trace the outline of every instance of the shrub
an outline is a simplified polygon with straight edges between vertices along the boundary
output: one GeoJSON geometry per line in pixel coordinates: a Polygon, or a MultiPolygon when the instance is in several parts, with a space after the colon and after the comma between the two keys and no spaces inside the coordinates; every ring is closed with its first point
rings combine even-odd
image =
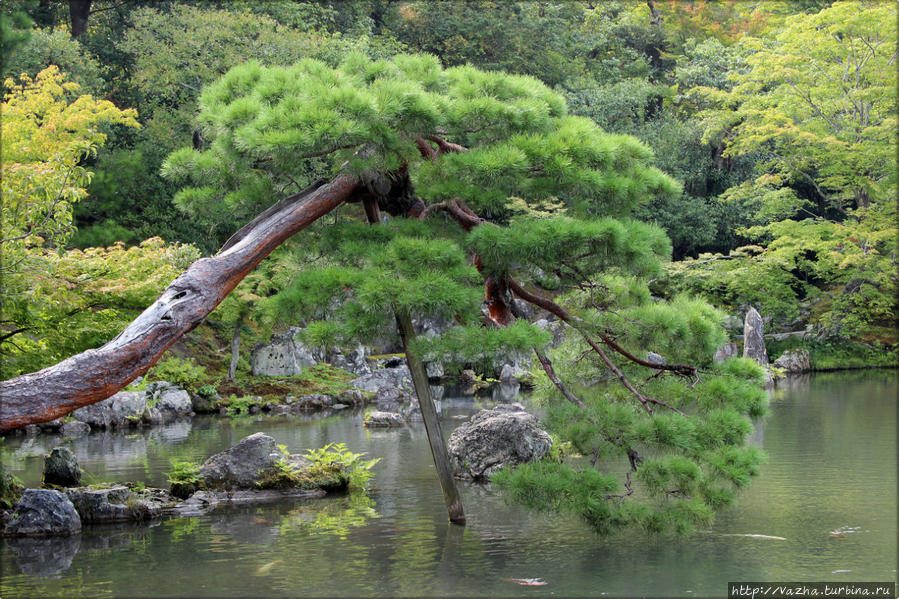
{"type": "Polygon", "coordinates": [[[147,378],[151,378],[156,381],[167,381],[178,385],[190,391],[196,392],[203,382],[207,377],[206,371],[204,367],[196,364],[190,359],[182,359],[175,357],[171,357],[159,363],[148,373],[147,378]]]}
{"type": "Polygon", "coordinates": [[[362,459],[365,454],[350,452],[344,443],[331,443],[321,448],[306,451],[305,457],[311,461],[310,475],[315,478],[332,476],[336,474],[345,476],[348,480],[348,484],[351,489],[365,490],[368,482],[373,475],[370,471],[373,466],[379,462],[380,458],[368,460],[362,459]]]}

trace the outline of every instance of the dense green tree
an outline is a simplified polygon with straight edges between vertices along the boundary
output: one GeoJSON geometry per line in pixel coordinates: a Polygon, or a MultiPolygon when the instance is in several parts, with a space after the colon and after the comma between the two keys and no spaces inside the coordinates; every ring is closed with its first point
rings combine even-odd
{"type": "Polygon", "coordinates": [[[653,154],[631,137],[604,133],[588,119],[567,116],[563,99],[533,79],[460,67],[443,69],[432,56],[399,56],[390,61],[373,61],[353,55],[335,70],[311,59],[283,69],[250,64],[236,68],[203,92],[200,117],[207,150],[183,149],[167,159],[165,174],[191,184],[178,195],[184,206],[252,203],[273,195],[285,182],[309,169],[348,174],[366,183],[353,198],[365,205],[368,222],[379,223],[381,211],[397,217],[372,227],[351,211],[326,228],[309,252],[324,257],[318,266],[301,270],[272,301],[276,313],[291,319],[323,317],[306,328],[307,341],[331,345],[379,336],[410,315],[451,317],[459,324],[442,337],[407,343],[407,355],[460,364],[478,360],[488,348],[534,349],[549,374],[554,369],[542,348],[547,334],[515,320],[510,303],[513,294],[553,312],[587,342],[598,367],[622,383],[621,392],[587,393],[582,400],[553,373],[551,378],[572,405],[552,420],[563,440],[575,441],[579,451],[620,464],[620,476],[603,475],[580,461],[521,469],[501,479],[516,493],[539,507],[574,509],[600,529],[635,523],[652,530],[687,529],[733,499],[732,488],[744,485],[760,457],[742,445],[751,426],[745,415],[760,414],[765,394],[755,385],[760,372],[739,362],[696,381],[697,367],[682,363],[655,366],[634,355],[650,346],[674,359],[707,366],[715,345],[723,339],[717,312],[702,302],[679,297],[671,306],[651,303],[644,279],[657,275],[671,248],[660,229],[626,218],[631,210],[650,196],[677,196],[680,186],[648,164],[653,154]],[[541,272],[552,272],[573,295],[561,304],[528,290],[541,272]],[[665,373],[649,391],[629,382],[636,371],[647,368],[665,373]],[[649,459],[648,451],[661,451],[663,457],[649,459]]]}
{"type": "MultiPolygon", "coordinates": [[[[157,177],[163,156],[186,143],[203,144],[193,121],[200,90],[235,65],[252,58],[269,65],[291,63],[305,57],[321,58],[336,64],[339,56],[354,48],[374,54],[388,54],[397,46],[392,41],[345,38],[322,30],[308,30],[286,25],[259,12],[264,8],[304,11],[309,5],[245,3],[232,6],[203,8],[187,5],[140,7],[129,11],[129,26],[115,45],[128,59],[130,75],[121,96],[131,98],[142,116],[142,130],[122,136],[114,145],[116,150],[101,158],[96,166],[97,177],[89,195],[77,214],[80,232],[73,241],[82,247],[93,244],[105,245],[119,240],[130,242],[155,234],[169,240],[190,241],[211,252],[242,222],[255,213],[259,205],[229,215],[219,212],[210,216],[195,213],[187,220],[170,203],[176,188],[157,177]]],[[[98,36],[102,30],[100,23],[93,28],[98,36]]]]}
{"type": "Polygon", "coordinates": [[[56,65],[66,74],[69,81],[79,84],[81,91],[97,97],[104,97],[106,83],[101,74],[101,66],[85,49],[79,42],[72,40],[70,36],[61,30],[51,31],[38,29],[33,31],[26,42],[22,44],[4,60],[2,75],[4,79],[19,76],[24,73],[33,78],[50,65],[56,65]]]}
{"type": "MultiPolygon", "coordinates": [[[[896,11],[894,5],[842,2],[815,14],[797,15],[787,19],[782,30],[771,38],[746,38],[742,43],[748,48],[745,72],[732,73],[736,85],[730,90],[704,88],[705,97],[721,104],[705,111],[706,136],[726,146],[724,157],[757,154],[756,177],[728,190],[721,198],[753,217],[755,226],[742,233],[766,247],[755,259],[771,274],[764,289],[770,297],[824,302],[828,309],[818,321],[830,336],[853,336],[869,325],[890,323],[894,317],[896,247],[895,243],[896,151],[896,11]]],[[[707,262],[703,270],[738,268],[707,262]]]]}

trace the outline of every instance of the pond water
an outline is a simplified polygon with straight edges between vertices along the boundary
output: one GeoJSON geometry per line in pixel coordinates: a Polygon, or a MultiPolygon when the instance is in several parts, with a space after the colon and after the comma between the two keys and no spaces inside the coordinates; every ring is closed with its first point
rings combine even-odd
{"type": "MultiPolygon", "coordinates": [[[[377,466],[370,500],[357,496],[217,511],[202,517],[170,519],[148,525],[91,527],[73,538],[0,540],[1,597],[66,597],[385,596],[614,596],[725,596],[728,581],[895,581],[897,576],[897,378],[895,370],[813,375],[793,380],[773,392],[770,411],[752,438],[770,456],[760,476],[710,528],[684,537],[658,537],[634,531],[599,537],[575,517],[534,512],[508,503],[488,486],[462,485],[467,527],[449,525],[422,424],[398,430],[368,431],[361,426],[361,413],[295,420],[202,418],[149,430],[101,433],[70,441],[90,482],[140,480],[163,487],[171,458],[201,460],[254,432],[264,431],[295,453],[331,442],[344,442],[354,451],[382,458],[377,466]],[[543,578],[545,587],[522,587],[508,579],[543,578]],[[785,537],[779,540],[742,536],[749,534],[785,537]]],[[[41,455],[63,440],[43,434],[35,438],[8,437],[4,444],[6,466],[32,487],[40,481],[41,455]]],[[[443,401],[444,432],[447,436],[459,419],[483,406],[470,398],[443,401]]]]}

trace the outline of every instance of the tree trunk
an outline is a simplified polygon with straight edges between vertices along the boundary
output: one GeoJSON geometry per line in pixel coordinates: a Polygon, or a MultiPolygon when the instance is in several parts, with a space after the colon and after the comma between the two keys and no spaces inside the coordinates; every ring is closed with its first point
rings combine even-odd
{"type": "Polygon", "coordinates": [[[231,360],[228,373],[228,379],[232,381],[235,379],[237,366],[238,365],[241,334],[243,323],[243,316],[240,316],[236,321],[231,343],[231,360]]]}
{"type": "Polygon", "coordinates": [[[407,362],[410,370],[421,410],[431,450],[441,485],[450,521],[457,524],[466,524],[461,498],[455,483],[447,450],[440,429],[436,410],[431,395],[425,367],[422,361],[410,348],[410,341],[416,336],[408,312],[396,313],[397,324],[401,335],[407,362]]]}
{"type": "Polygon", "coordinates": [[[86,31],[89,17],[92,0],[69,0],[69,8],[71,23],[71,38],[76,39],[86,31]]]}
{"type": "Polygon", "coordinates": [[[0,431],[52,420],[76,409],[106,399],[146,372],[177,339],[194,328],[272,251],[290,237],[351,198],[360,187],[356,178],[340,175],[329,183],[307,193],[296,194],[279,203],[280,209],[254,221],[249,229],[245,226],[239,239],[215,256],[198,260],[168,286],[159,298],[115,338],[100,348],[86,351],[40,371],[0,382],[0,431]]]}
{"type": "MultiPolygon", "coordinates": [[[[395,316],[404,347],[406,361],[412,375],[414,388],[417,396],[436,469],[443,493],[450,521],[457,524],[466,524],[461,498],[455,483],[448,454],[440,429],[436,410],[431,395],[426,369],[420,358],[411,351],[410,342],[415,336],[410,314],[397,312],[395,316]]],[[[381,218],[378,200],[374,195],[366,195],[362,201],[369,224],[375,225],[380,223],[381,218]]]]}

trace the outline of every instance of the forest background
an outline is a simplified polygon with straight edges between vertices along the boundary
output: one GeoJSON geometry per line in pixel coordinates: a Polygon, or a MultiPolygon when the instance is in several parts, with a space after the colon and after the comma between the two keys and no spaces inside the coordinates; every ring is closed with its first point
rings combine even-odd
{"type": "MultiPolygon", "coordinates": [[[[672,242],[672,260],[650,286],[653,295],[670,299],[683,292],[698,294],[737,317],[752,304],[766,317],[769,331],[806,331],[805,337],[780,341],[777,351],[799,342],[811,348],[817,368],[896,363],[896,8],[890,3],[805,0],[691,2],[313,1],[149,2],[122,0],[28,0],[3,4],[3,187],[0,344],[2,380],[42,368],[111,339],[197,257],[214,253],[228,237],[267,206],[237,199],[209,204],[159,174],[167,156],[181,147],[205,148],[197,120],[199,93],[233,67],[251,60],[277,66],[312,57],[334,66],[354,51],[375,59],[411,52],[431,53],[447,67],[465,64],[535,77],[566,97],[570,114],[588,117],[607,132],[634,135],[654,152],[654,165],[681,183],[683,192],[658,197],[635,208],[635,218],[663,227],[672,242]]],[[[221,350],[238,339],[237,373],[249,374],[248,349],[283,325],[276,304],[292,273],[313,258],[293,240],[278,250],[173,352],[194,359],[212,380],[228,371],[232,354],[221,350]]],[[[549,272],[540,285],[549,293],[563,292],[549,272]]]]}

